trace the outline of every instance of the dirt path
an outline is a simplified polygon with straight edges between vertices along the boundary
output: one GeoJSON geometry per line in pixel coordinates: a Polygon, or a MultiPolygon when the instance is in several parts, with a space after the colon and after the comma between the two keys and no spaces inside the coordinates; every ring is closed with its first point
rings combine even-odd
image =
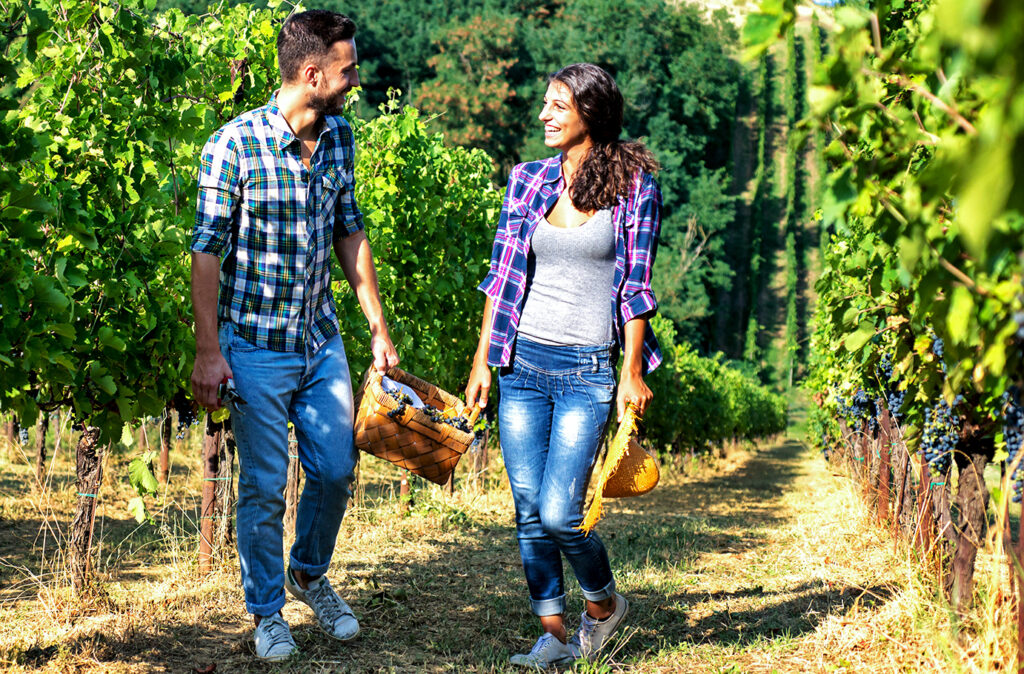
{"type": "MultiPolygon", "coordinates": [[[[906,671],[906,656],[891,644],[902,640],[882,614],[903,573],[891,558],[892,544],[862,520],[864,510],[843,479],[831,475],[826,464],[799,442],[787,440],[754,454],[740,453],[687,478],[667,469],[657,490],[642,498],[609,502],[609,513],[598,529],[608,546],[619,587],[631,600],[630,625],[603,668],[582,671],[688,672],[853,671],[906,671]]],[[[432,487],[417,492],[411,515],[397,518],[384,472],[368,485],[364,503],[354,505],[343,527],[330,577],[359,614],[364,632],[354,644],[341,645],[320,634],[306,608],[292,601],[284,609],[303,654],[273,671],[505,672],[509,654],[529,647],[540,632],[527,610],[524,584],[512,532],[512,509],[500,470],[495,469],[485,489],[465,484],[451,498],[432,487]]],[[[240,605],[236,560],[231,555],[213,578],[197,580],[181,538],[150,541],[151,559],[133,555],[131,565],[105,569],[102,596],[84,615],[44,590],[1,605],[0,662],[16,671],[187,671],[216,663],[218,672],[245,671],[260,666],[252,654],[251,629],[240,605]]],[[[578,588],[570,581],[570,625],[576,625],[581,607],[578,588]]]]}

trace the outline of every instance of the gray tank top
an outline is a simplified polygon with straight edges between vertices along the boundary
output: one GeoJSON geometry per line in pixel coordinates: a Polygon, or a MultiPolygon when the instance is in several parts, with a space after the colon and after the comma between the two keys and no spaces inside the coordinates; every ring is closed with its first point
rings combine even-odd
{"type": "Polygon", "coordinates": [[[517,332],[531,341],[558,346],[603,344],[613,340],[611,297],[615,268],[615,233],[610,209],[601,209],[578,228],[559,228],[542,219],[532,235],[531,250],[528,260],[527,291],[517,332]]]}

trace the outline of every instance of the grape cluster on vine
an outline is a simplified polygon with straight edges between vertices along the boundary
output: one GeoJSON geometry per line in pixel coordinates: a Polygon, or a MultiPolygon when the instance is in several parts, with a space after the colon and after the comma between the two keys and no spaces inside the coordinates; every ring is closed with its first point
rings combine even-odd
{"type": "Polygon", "coordinates": [[[885,396],[885,404],[896,421],[901,422],[903,418],[902,408],[905,400],[906,390],[899,390],[899,382],[895,380],[893,363],[890,354],[884,354],[876,368],[876,373],[881,383],[885,396]]]}
{"type": "MultiPolygon", "coordinates": [[[[1011,389],[1003,394],[1003,431],[1008,455],[1006,461],[1007,469],[1011,468],[1019,455],[1024,435],[1022,428],[1024,424],[1024,409],[1021,404],[1019,388],[1011,387],[1011,389]]],[[[1024,465],[1018,465],[1011,475],[1012,502],[1017,503],[1021,502],[1022,492],[1024,485],[1024,465]]]]}
{"type": "Polygon", "coordinates": [[[963,397],[958,394],[952,406],[942,398],[933,407],[925,409],[925,421],[919,451],[925,460],[934,471],[944,474],[950,465],[952,455],[960,435],[961,425],[961,420],[954,412],[954,408],[963,401],[963,397]]]}
{"type": "Polygon", "coordinates": [[[864,419],[868,419],[874,417],[874,412],[873,405],[867,392],[862,389],[858,389],[852,398],[848,401],[841,396],[836,395],[836,400],[839,407],[839,412],[841,416],[848,420],[853,421],[864,419]]]}
{"type": "Polygon", "coordinates": [[[27,446],[29,443],[29,436],[27,428],[23,427],[20,427],[19,432],[19,441],[22,446],[27,446]]]}

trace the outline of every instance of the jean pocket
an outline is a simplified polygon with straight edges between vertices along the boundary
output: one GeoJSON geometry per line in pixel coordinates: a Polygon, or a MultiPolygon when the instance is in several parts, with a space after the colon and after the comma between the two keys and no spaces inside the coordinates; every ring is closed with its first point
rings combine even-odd
{"type": "Polygon", "coordinates": [[[231,352],[242,353],[248,353],[263,350],[262,348],[242,338],[236,330],[232,330],[229,345],[229,349],[231,352]]]}
{"type": "Polygon", "coordinates": [[[602,368],[595,372],[590,370],[578,372],[577,377],[579,382],[585,385],[607,391],[612,391],[615,387],[615,383],[613,373],[611,369],[602,368]]]}

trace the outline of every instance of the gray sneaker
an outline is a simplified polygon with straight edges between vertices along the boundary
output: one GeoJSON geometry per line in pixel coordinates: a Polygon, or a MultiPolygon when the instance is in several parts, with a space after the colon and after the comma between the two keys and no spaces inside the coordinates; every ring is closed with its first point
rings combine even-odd
{"type": "Polygon", "coordinates": [[[528,654],[514,654],[510,659],[510,664],[537,669],[546,669],[553,666],[569,664],[576,660],[576,655],[569,645],[563,643],[550,633],[544,633],[538,640],[528,654]]]}
{"type": "Polygon", "coordinates": [[[628,612],[628,602],[623,595],[615,593],[615,608],[612,614],[604,620],[597,620],[591,617],[584,611],[581,617],[581,622],[578,632],[570,641],[570,646],[576,648],[582,658],[589,659],[602,650],[617,629],[628,612]]]}
{"type": "Polygon", "coordinates": [[[271,616],[263,616],[256,628],[255,635],[256,654],[261,659],[267,661],[280,661],[286,659],[296,651],[296,646],[287,623],[278,612],[271,616]]]}
{"type": "Polygon", "coordinates": [[[329,635],[342,641],[352,640],[358,635],[360,628],[352,610],[336,593],[325,576],[309,582],[307,590],[302,589],[294,578],[293,571],[289,568],[286,574],[285,586],[289,593],[312,608],[320,626],[329,635]]]}

